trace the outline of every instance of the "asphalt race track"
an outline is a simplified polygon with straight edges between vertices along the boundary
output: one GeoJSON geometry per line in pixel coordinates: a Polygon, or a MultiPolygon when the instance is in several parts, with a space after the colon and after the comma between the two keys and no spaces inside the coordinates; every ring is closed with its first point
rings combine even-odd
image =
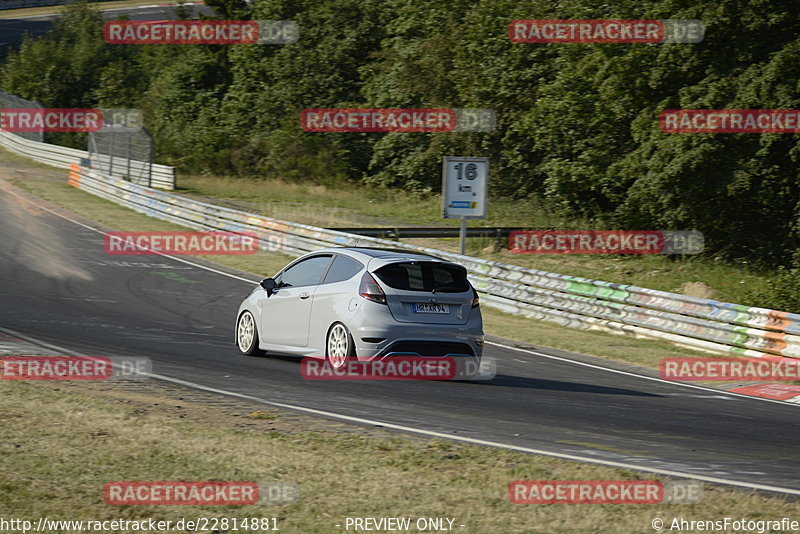
{"type": "Polygon", "coordinates": [[[682,386],[495,345],[487,346],[487,356],[497,359],[497,378],[488,382],[334,382],[302,380],[298,359],[241,357],[233,343],[233,326],[238,305],[253,283],[206,269],[189,260],[158,256],[108,256],[102,249],[103,234],[32,204],[0,182],[0,327],[85,354],[115,356],[145,356],[152,359],[155,373],[209,387],[288,404],[452,436],[632,465],[659,472],[669,471],[787,489],[800,494],[800,468],[798,406],[682,386]]]}

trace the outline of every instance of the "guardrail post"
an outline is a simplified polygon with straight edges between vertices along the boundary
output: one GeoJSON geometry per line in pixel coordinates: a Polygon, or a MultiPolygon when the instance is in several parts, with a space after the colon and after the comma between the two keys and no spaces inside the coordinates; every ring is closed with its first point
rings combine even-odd
{"type": "Polygon", "coordinates": [[[494,254],[500,251],[502,247],[501,237],[501,233],[500,228],[495,228],[495,240],[493,250],[494,254]]]}

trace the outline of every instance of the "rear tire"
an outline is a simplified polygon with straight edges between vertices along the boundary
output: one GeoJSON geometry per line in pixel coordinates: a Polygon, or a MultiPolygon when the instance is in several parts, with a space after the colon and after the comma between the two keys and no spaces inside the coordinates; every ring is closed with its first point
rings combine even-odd
{"type": "Polygon", "coordinates": [[[347,362],[355,359],[355,347],[353,339],[348,330],[342,323],[334,323],[328,333],[326,340],[326,359],[334,369],[339,369],[345,366],[347,362]]]}
{"type": "Polygon", "coordinates": [[[258,355],[262,355],[265,353],[259,347],[259,336],[255,320],[251,311],[244,311],[239,317],[237,321],[236,332],[236,343],[241,353],[249,356],[258,355]]]}

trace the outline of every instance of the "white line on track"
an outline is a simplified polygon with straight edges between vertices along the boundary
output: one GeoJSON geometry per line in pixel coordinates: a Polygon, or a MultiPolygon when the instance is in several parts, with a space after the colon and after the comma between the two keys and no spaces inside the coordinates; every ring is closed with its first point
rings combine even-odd
{"type": "MultiPolygon", "coordinates": [[[[381,421],[357,417],[296,405],[278,402],[253,396],[211,387],[158,374],[146,374],[152,378],[210,392],[310,414],[357,423],[383,427],[406,432],[467,443],[559,458],[563,459],[647,472],[667,476],[692,479],[712,483],[800,496],[800,490],[769,485],[650,467],[520,446],[454,435],[381,421]]],[[[721,390],[668,381],[661,379],[605,367],[492,342],[486,342],[499,347],[610,372],[677,385],[721,393],[721,390]]],[[[0,331],[40,345],[50,349],[77,356],[85,356],[74,351],[1,327],[0,331]]],[[[80,222],[34,202],[12,191],[5,189],[11,194],[75,224],[101,234],[105,232],[80,222]]],[[[251,283],[256,283],[244,278],[165,254],[159,254],[218,274],[251,283]]],[[[724,392],[750,399],[770,401],[770,400],[724,392]]]]}

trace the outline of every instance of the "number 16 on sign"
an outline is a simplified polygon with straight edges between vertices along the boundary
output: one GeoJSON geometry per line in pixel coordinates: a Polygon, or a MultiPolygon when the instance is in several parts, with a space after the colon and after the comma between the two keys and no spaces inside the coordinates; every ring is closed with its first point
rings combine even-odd
{"type": "Polygon", "coordinates": [[[443,218],[457,218],[461,220],[460,229],[460,247],[461,255],[465,253],[466,219],[485,219],[487,211],[487,191],[489,164],[489,158],[461,157],[445,156],[443,162],[442,202],[443,212],[443,218]]]}

